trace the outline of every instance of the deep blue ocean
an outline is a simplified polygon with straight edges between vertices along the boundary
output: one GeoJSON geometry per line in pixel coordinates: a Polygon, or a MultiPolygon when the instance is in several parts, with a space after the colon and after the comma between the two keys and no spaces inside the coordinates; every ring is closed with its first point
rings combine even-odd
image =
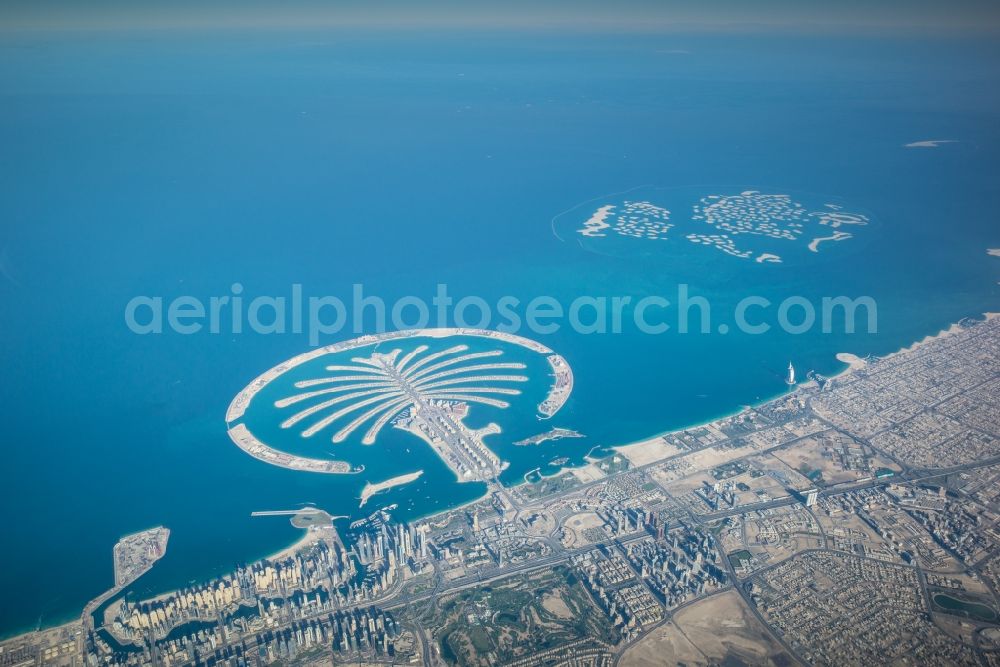
{"type": "MultiPolygon", "coordinates": [[[[418,440],[395,468],[338,479],[269,467],[242,453],[227,437],[224,413],[232,397],[260,372],[309,348],[307,334],[135,334],[125,326],[124,307],[133,296],[228,295],[237,281],[247,295],[285,296],[296,283],[308,294],[350,297],[353,283],[388,300],[408,295],[430,298],[440,282],[454,295],[574,298],[581,295],[676,295],[679,283],[708,299],[722,320],[743,297],[871,296],[878,305],[878,333],[712,333],[530,334],[565,357],[575,370],[575,393],[556,418],[540,425],[577,429],[588,438],[544,444],[508,471],[511,483],[532,466],[528,458],[581,457],[593,446],[621,444],[724,414],[785,391],[784,367],[835,374],[835,353],[886,354],[964,318],[1000,308],[1000,259],[985,252],[1000,245],[1000,45],[989,39],[812,34],[605,34],[525,32],[213,32],[5,34],[0,45],[0,374],[3,536],[0,558],[0,636],[70,618],[112,583],[111,547],[120,535],[160,524],[172,529],[168,554],[133,589],[141,596],[196,582],[286,546],[299,535],[284,519],[250,518],[250,511],[315,503],[335,514],[360,515],[356,498],[363,483],[423,467],[424,479],[372,499],[370,508],[397,501],[399,519],[413,518],[476,497],[476,485],[460,485],[418,440]],[[552,219],[584,202],[644,185],[720,193],[807,193],[865,211],[872,221],[849,238],[781,264],[757,263],[684,242],[616,239],[611,247],[554,235],[552,219]],[[934,148],[905,148],[905,143],[950,139],[934,148]]],[[[494,446],[510,454],[506,432],[494,446]]],[[[321,342],[353,338],[348,330],[321,342]]]]}

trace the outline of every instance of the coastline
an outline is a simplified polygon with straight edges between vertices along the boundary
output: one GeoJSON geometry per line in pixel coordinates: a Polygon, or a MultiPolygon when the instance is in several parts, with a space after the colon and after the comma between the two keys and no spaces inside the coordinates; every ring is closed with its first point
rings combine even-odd
{"type": "Polygon", "coordinates": [[[844,373],[849,373],[867,366],[867,361],[864,359],[852,353],[842,352],[836,354],[835,358],[839,361],[848,365],[848,368],[834,376],[834,378],[844,373]]]}
{"type": "MultiPolygon", "coordinates": [[[[273,562],[284,560],[292,556],[299,551],[312,545],[322,540],[322,536],[320,530],[309,528],[301,528],[305,533],[289,545],[259,560],[267,560],[273,562]]],[[[164,595],[169,595],[176,591],[169,591],[164,595]]]]}
{"type": "MultiPolygon", "coordinates": [[[[947,329],[943,329],[935,334],[929,335],[907,346],[903,347],[896,351],[878,358],[886,359],[917,350],[918,348],[936,340],[947,338],[960,332],[964,329],[958,321],[950,325],[947,329]]],[[[995,318],[1000,317],[1000,312],[992,312],[988,311],[979,314],[982,321],[987,322],[995,318]]]]}
{"type": "MultiPolygon", "coordinates": [[[[808,385],[812,381],[799,384],[775,395],[713,418],[679,428],[666,430],[650,437],[620,445],[615,445],[608,447],[625,456],[625,448],[638,448],[658,443],[665,436],[709,425],[766,404],[779,398],[793,394],[802,386],[808,385]]],[[[921,339],[888,354],[876,358],[887,359],[911,352],[934,341],[952,336],[965,329],[960,323],[956,322],[934,334],[930,334],[921,339]]],[[[840,352],[835,355],[836,360],[846,365],[843,369],[828,378],[830,379],[842,379],[867,366],[868,362],[852,353],[840,352]]],[[[979,321],[989,321],[1000,316],[1000,312],[985,311],[979,314],[979,321]]],[[[560,474],[571,468],[563,468],[556,474],[560,474]]]]}
{"type": "MultiPolygon", "coordinates": [[[[82,625],[82,612],[78,612],[62,618],[55,618],[46,623],[41,620],[35,627],[13,631],[9,633],[0,634],[0,642],[15,640],[19,637],[74,628],[82,625]]],[[[253,561],[264,560],[275,562],[292,556],[299,551],[308,547],[322,539],[320,531],[304,528],[303,534],[286,546],[268,555],[252,559],[253,561]]],[[[165,599],[179,592],[182,588],[172,588],[161,592],[146,599],[151,601],[165,599]]],[[[113,599],[128,592],[124,590],[108,599],[113,599]]],[[[103,591],[97,597],[107,592],[103,591]]],[[[136,583],[141,577],[132,583],[136,583]]]]}
{"type": "MultiPolygon", "coordinates": [[[[630,448],[638,449],[661,443],[664,436],[716,423],[794,393],[802,386],[812,382],[804,382],[770,397],[725,413],[715,417],[681,427],[665,430],[653,436],[621,445],[606,446],[632,462],[623,450],[630,448]]],[[[911,352],[934,341],[952,336],[964,330],[962,325],[956,322],[934,334],[930,334],[910,344],[876,359],[887,359],[911,352]]],[[[302,536],[287,546],[260,560],[278,561],[292,556],[297,552],[322,539],[320,532],[306,528],[302,536]]],[[[844,368],[830,377],[830,379],[845,378],[867,366],[868,362],[852,353],[842,352],[835,355],[836,360],[846,364],[844,368]]],[[[480,502],[489,497],[490,490],[488,485],[482,495],[445,510],[439,510],[415,517],[414,521],[423,521],[448,512],[456,511],[480,502]]],[[[592,465],[592,461],[580,466],[563,466],[553,473],[545,475],[538,471],[540,478],[548,479],[592,465]]],[[[1000,312],[982,312],[981,322],[1000,317],[1000,312]]],[[[529,484],[526,479],[512,484],[507,488],[515,488],[529,484]]],[[[168,596],[177,591],[170,590],[155,597],[168,596]]],[[[657,457],[642,465],[656,462],[664,457],[657,457]]],[[[61,625],[71,626],[76,620],[61,625]]]]}
{"type": "MultiPolygon", "coordinates": [[[[708,425],[729,418],[793,393],[801,386],[809,383],[802,383],[755,402],[695,423],[665,430],[655,435],[618,445],[604,446],[621,454],[621,450],[627,447],[639,447],[657,442],[664,436],[708,425]]],[[[321,531],[304,527],[302,535],[277,551],[249,559],[276,561],[286,558],[322,539],[321,531]]],[[[50,622],[39,622],[35,628],[0,634],[0,641],[8,641],[24,635],[72,627],[80,623],[81,616],[77,615],[53,617],[50,622]]],[[[930,334],[893,352],[879,356],[876,360],[892,358],[915,350],[934,341],[952,336],[963,330],[962,325],[956,322],[934,334],[930,334]]],[[[867,366],[868,362],[852,353],[840,352],[834,357],[846,366],[828,378],[832,379],[845,378],[867,366]]],[[[479,503],[489,496],[489,485],[480,496],[446,509],[439,509],[413,517],[410,521],[421,521],[479,503]]],[[[1000,317],[1000,312],[986,311],[963,319],[975,319],[987,321],[1000,317]]],[[[548,478],[560,475],[584,466],[561,466],[558,471],[542,477],[548,478]]],[[[181,589],[172,588],[149,598],[156,599],[174,594],[181,589]]],[[[516,488],[528,482],[511,483],[508,488],[516,488]]]]}

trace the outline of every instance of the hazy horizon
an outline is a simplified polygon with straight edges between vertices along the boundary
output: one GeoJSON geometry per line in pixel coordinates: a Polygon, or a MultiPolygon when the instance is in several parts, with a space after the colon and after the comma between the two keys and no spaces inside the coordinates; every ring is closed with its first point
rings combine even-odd
{"type": "Polygon", "coordinates": [[[81,4],[59,0],[44,2],[13,0],[0,8],[0,28],[11,31],[36,30],[234,29],[355,27],[428,29],[509,28],[567,28],[646,31],[677,29],[775,29],[828,30],[848,29],[934,32],[961,30],[991,32],[1000,29],[1000,6],[991,1],[967,0],[944,4],[921,0],[874,3],[852,0],[833,4],[816,0],[769,0],[753,3],[730,0],[708,4],[687,0],[664,2],[631,0],[613,5],[587,0],[571,4],[551,1],[531,2],[520,0],[504,3],[442,0],[416,5],[398,0],[375,2],[343,1],[335,4],[303,0],[275,5],[254,0],[243,2],[220,0],[209,2],[137,3],[108,0],[81,4]]]}

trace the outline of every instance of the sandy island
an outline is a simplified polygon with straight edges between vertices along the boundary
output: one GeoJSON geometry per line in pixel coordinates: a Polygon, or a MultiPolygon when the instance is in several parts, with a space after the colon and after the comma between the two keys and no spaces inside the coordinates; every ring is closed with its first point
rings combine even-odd
{"type": "MultiPolygon", "coordinates": [[[[782,261],[779,255],[774,254],[770,253],[763,253],[754,259],[758,263],[781,263],[782,261]]],[[[809,247],[812,249],[812,246],[809,247]]]]}
{"type": "Polygon", "coordinates": [[[845,232],[837,231],[829,236],[814,238],[808,245],[808,249],[813,252],[819,253],[819,244],[825,241],[839,241],[852,238],[852,234],[845,232]]]}
{"type": "Polygon", "coordinates": [[[574,430],[557,427],[547,432],[536,435],[513,443],[516,446],[532,446],[541,444],[546,441],[557,440],[565,438],[581,438],[586,436],[574,430]]]}
{"type": "Polygon", "coordinates": [[[385,490],[410,483],[416,480],[423,474],[423,469],[412,473],[406,474],[391,478],[382,482],[373,484],[369,482],[364,487],[361,494],[359,508],[364,506],[371,496],[385,490]]]}
{"type": "Polygon", "coordinates": [[[602,237],[606,235],[602,231],[609,228],[610,224],[605,221],[611,216],[615,208],[615,205],[606,205],[597,209],[589,219],[585,222],[583,228],[576,230],[585,236],[596,237],[602,237]]]}
{"type": "Polygon", "coordinates": [[[904,145],[905,148],[936,148],[944,144],[953,143],[957,143],[957,140],[951,139],[944,139],[940,140],[927,140],[917,141],[905,144],[904,145]]]}

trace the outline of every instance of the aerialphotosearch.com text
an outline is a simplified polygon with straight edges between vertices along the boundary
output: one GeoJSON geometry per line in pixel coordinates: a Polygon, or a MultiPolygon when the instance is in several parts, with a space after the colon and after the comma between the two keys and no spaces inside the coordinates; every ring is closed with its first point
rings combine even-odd
{"type": "Polygon", "coordinates": [[[777,329],[787,333],[877,333],[877,304],[871,296],[785,296],[779,300],[751,294],[723,306],[702,295],[693,294],[688,284],[678,284],[671,294],[621,295],[580,295],[569,299],[541,294],[526,299],[508,295],[490,299],[474,295],[452,296],[446,284],[439,283],[430,299],[415,295],[389,299],[366,292],[363,284],[352,284],[349,297],[305,294],[301,284],[294,284],[282,295],[247,295],[241,282],[231,284],[227,294],[204,297],[189,295],[136,295],[124,305],[124,320],[130,331],[141,335],[166,334],[307,334],[310,346],[325,344],[338,335],[376,333],[394,330],[454,327],[497,330],[510,333],[552,334],[566,328],[583,335],[617,334],[634,331],[654,335],[667,333],[726,334],[736,331],[756,336],[777,329]]]}

